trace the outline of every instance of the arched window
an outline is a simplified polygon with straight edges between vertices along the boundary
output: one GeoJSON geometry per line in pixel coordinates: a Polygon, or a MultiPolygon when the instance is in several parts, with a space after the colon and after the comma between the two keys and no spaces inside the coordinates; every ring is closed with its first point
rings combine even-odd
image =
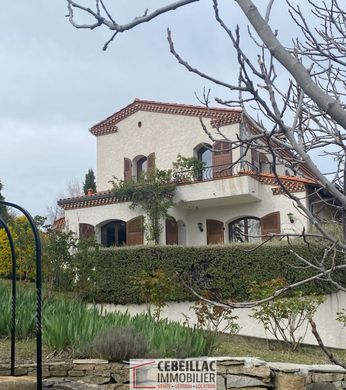
{"type": "Polygon", "coordinates": [[[137,178],[140,178],[141,176],[145,176],[147,172],[148,168],[148,166],[147,157],[141,157],[137,162],[137,178]]]}
{"type": "Polygon", "coordinates": [[[200,161],[204,162],[205,166],[209,167],[210,166],[212,165],[212,155],[211,146],[209,145],[205,145],[201,147],[200,147],[197,153],[197,156],[200,161]]]}
{"type": "Polygon", "coordinates": [[[261,237],[255,237],[261,235],[261,222],[259,218],[253,217],[245,217],[232,222],[228,224],[229,230],[229,242],[247,242],[252,243],[256,242],[261,241],[261,237]]]}
{"type": "Polygon", "coordinates": [[[121,220],[114,220],[104,224],[101,228],[101,245],[105,247],[118,246],[122,246],[126,244],[126,222],[121,220]]]}
{"type": "Polygon", "coordinates": [[[201,146],[197,151],[197,156],[198,160],[202,161],[205,168],[207,168],[208,169],[203,169],[203,171],[200,177],[199,176],[199,180],[208,180],[212,179],[212,172],[210,167],[213,165],[213,157],[210,145],[204,144],[206,145],[201,146]]]}

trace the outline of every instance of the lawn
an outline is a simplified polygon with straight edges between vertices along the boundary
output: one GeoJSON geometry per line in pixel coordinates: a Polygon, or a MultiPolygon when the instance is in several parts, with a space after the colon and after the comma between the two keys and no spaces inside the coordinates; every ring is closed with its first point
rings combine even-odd
{"type": "MultiPolygon", "coordinates": [[[[302,345],[296,353],[288,352],[283,343],[254,338],[235,335],[235,336],[222,335],[221,337],[220,344],[214,354],[216,356],[235,356],[240,357],[244,356],[253,357],[257,357],[266,361],[287,362],[305,364],[331,364],[318,346],[302,345]]],[[[346,350],[342,350],[330,349],[334,354],[340,358],[341,361],[346,361],[346,350]]]]}
{"type": "MultiPolygon", "coordinates": [[[[331,364],[319,348],[314,346],[303,345],[298,352],[292,353],[287,352],[281,343],[248,337],[236,336],[220,335],[220,343],[212,356],[255,357],[268,361],[273,361],[288,362],[306,364],[331,364]]],[[[16,344],[17,362],[35,362],[35,340],[31,338],[24,340],[18,340],[16,344]]],[[[44,345],[44,361],[55,361],[68,360],[73,358],[71,351],[57,352],[44,345]]],[[[10,359],[10,339],[0,339],[0,363],[9,363],[10,359]]],[[[342,361],[346,361],[346,350],[332,350],[342,361]]]]}

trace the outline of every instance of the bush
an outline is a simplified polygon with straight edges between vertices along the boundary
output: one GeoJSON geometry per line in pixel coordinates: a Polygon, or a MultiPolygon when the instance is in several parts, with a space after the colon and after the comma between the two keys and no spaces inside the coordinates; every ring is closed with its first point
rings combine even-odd
{"type": "Polygon", "coordinates": [[[148,345],[141,334],[132,327],[113,327],[105,330],[98,334],[91,344],[90,347],[90,354],[93,356],[102,358],[111,361],[127,361],[131,358],[144,358],[148,350],[148,345]]]}
{"type": "MultiPolygon", "coordinates": [[[[293,290],[283,296],[257,306],[254,310],[253,318],[263,325],[264,329],[272,335],[279,341],[283,341],[285,346],[291,351],[295,352],[303,342],[309,326],[309,320],[315,313],[319,305],[323,302],[323,297],[314,295],[303,296],[300,291],[293,290]],[[299,330],[302,332],[298,335],[299,330]]],[[[252,285],[250,290],[252,299],[259,300],[271,295],[278,289],[284,287],[287,283],[283,278],[279,278],[258,285],[252,285]]]]}
{"type": "MultiPolygon", "coordinates": [[[[298,267],[291,267],[287,264],[299,265],[298,261],[291,252],[291,246],[278,244],[262,246],[254,251],[249,251],[251,246],[241,245],[197,247],[165,246],[145,246],[128,248],[108,249],[101,249],[93,253],[93,266],[88,267],[89,288],[83,290],[82,297],[89,302],[95,302],[121,304],[136,303],[146,303],[143,294],[139,294],[136,279],[144,274],[149,275],[159,270],[171,278],[180,275],[190,285],[203,294],[208,290],[214,298],[242,301],[249,298],[248,286],[253,282],[262,283],[282,276],[289,283],[296,282],[313,274],[314,270],[298,267]]],[[[167,296],[167,301],[195,300],[195,296],[177,280],[167,296]]],[[[329,293],[335,291],[334,287],[324,281],[316,281],[302,286],[302,293],[307,294],[314,292],[321,294],[329,293]]],[[[295,248],[299,254],[312,261],[323,257],[323,248],[316,246],[296,245],[295,248]]]]}

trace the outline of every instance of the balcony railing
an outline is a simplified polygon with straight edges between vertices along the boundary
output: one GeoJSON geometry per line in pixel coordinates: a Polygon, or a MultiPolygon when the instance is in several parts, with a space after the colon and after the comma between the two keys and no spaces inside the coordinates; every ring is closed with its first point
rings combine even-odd
{"type": "Polygon", "coordinates": [[[260,173],[257,167],[251,163],[247,161],[242,161],[235,164],[228,164],[211,166],[205,167],[201,169],[193,169],[176,172],[172,174],[173,180],[176,184],[181,184],[194,183],[219,179],[226,178],[238,175],[242,173],[260,173]]]}

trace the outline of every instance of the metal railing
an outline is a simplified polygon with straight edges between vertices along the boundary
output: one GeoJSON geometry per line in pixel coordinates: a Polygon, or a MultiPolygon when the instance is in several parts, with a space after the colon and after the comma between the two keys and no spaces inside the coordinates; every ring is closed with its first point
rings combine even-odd
{"type": "MultiPolygon", "coordinates": [[[[39,233],[33,218],[24,208],[13,203],[4,201],[0,201],[0,204],[9,207],[19,210],[27,219],[34,235],[35,244],[36,266],[36,365],[37,387],[38,390],[42,390],[42,262],[41,243],[39,233]]],[[[16,261],[15,244],[10,229],[4,219],[0,217],[0,228],[3,227],[9,240],[12,262],[12,292],[11,315],[11,375],[15,376],[15,361],[16,323],[16,261]]]]}
{"type": "Polygon", "coordinates": [[[253,164],[247,161],[242,161],[235,164],[227,164],[204,167],[201,169],[193,169],[175,172],[174,172],[172,176],[173,180],[176,184],[181,184],[194,183],[219,179],[226,178],[234,176],[241,174],[252,173],[259,173],[259,169],[253,164]]]}

